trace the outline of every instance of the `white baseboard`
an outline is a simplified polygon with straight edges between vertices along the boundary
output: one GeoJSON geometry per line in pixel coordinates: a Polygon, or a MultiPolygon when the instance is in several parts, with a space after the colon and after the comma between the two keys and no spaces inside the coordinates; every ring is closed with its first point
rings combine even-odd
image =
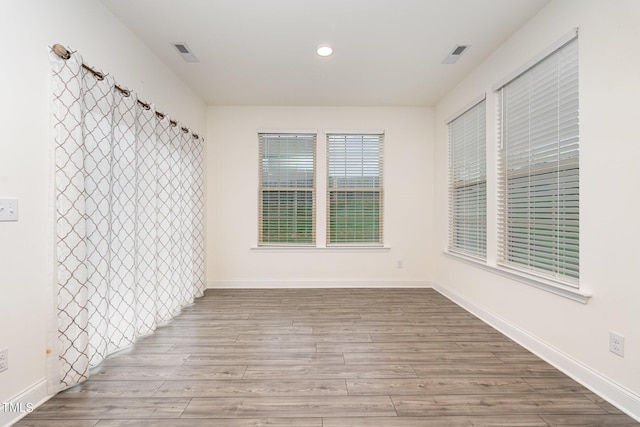
{"type": "Polygon", "coordinates": [[[208,289],[275,289],[320,288],[427,288],[431,287],[431,282],[422,280],[213,280],[206,283],[208,289]]]}
{"type": "Polygon", "coordinates": [[[431,287],[452,301],[476,316],[550,364],[612,404],[636,420],[640,422],[640,396],[599,373],[555,348],[547,344],[515,325],[486,310],[475,303],[435,283],[431,283],[431,287]]]}
{"type": "Polygon", "coordinates": [[[47,392],[47,381],[42,379],[9,401],[7,402],[0,402],[0,426],[8,427],[30,413],[51,397],[47,392]]]}

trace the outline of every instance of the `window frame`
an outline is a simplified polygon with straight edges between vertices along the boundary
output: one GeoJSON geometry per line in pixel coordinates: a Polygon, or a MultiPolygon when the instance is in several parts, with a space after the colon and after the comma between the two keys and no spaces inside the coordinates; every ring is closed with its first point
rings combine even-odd
{"type": "MultiPolygon", "coordinates": [[[[498,239],[497,262],[499,266],[536,277],[553,281],[570,288],[579,289],[579,87],[578,44],[577,30],[570,33],[517,72],[494,87],[498,103],[498,148],[497,152],[498,174],[497,194],[498,198],[498,239]],[[536,133],[531,130],[544,129],[554,119],[533,121],[531,109],[532,98],[536,103],[541,91],[531,91],[532,83],[518,80],[537,77],[534,73],[544,69],[553,60],[561,60],[558,55],[574,48],[573,57],[567,62],[573,71],[565,82],[573,85],[568,91],[564,85],[562,95],[558,95],[556,114],[548,116],[558,120],[558,133],[553,135],[556,143],[549,143],[551,139],[531,145],[536,133]],[[517,84],[528,84],[528,97],[521,96],[522,100],[528,102],[526,119],[529,127],[528,139],[522,139],[516,143],[509,133],[511,105],[507,104],[510,89],[516,90],[517,84]],[[556,231],[556,244],[544,243],[551,231],[556,231]],[[523,148],[523,140],[530,146],[513,156],[509,149],[523,148]],[[561,126],[575,127],[575,133],[562,134],[561,126]],[[553,146],[559,153],[553,164],[550,160],[553,146]],[[554,189],[551,174],[556,174],[558,183],[554,189]],[[526,215],[529,219],[526,226],[521,224],[526,215]],[[552,199],[557,194],[555,212],[552,199]],[[523,153],[528,154],[530,160],[524,161],[523,153]],[[555,229],[536,227],[536,223],[555,229]],[[526,201],[527,206],[519,204],[518,200],[526,201]],[[543,204],[537,206],[535,196],[543,204]],[[550,226],[547,218],[555,219],[550,226]],[[528,244],[521,245],[526,238],[528,244]],[[540,160],[530,159],[537,156],[540,160]],[[570,100],[563,104],[561,100],[570,100]],[[544,149],[547,153],[539,154],[544,149]]],[[[561,78],[560,71],[554,74],[549,73],[549,83],[553,84],[553,77],[561,78]]]]}
{"type": "MultiPolygon", "coordinates": [[[[384,247],[384,242],[384,147],[385,131],[357,132],[329,131],[326,136],[326,247],[384,247]],[[363,238],[359,239],[357,234],[351,237],[344,235],[340,237],[336,235],[339,231],[335,230],[335,215],[332,215],[332,200],[336,200],[340,195],[344,195],[343,200],[358,200],[365,203],[367,196],[375,196],[371,200],[377,204],[377,215],[375,220],[377,224],[371,238],[365,237],[371,230],[363,227],[361,231],[363,238]],[[362,163],[354,168],[354,158],[347,154],[343,157],[336,157],[332,152],[335,148],[334,144],[344,142],[345,152],[349,149],[348,145],[350,138],[352,142],[361,143],[363,152],[366,140],[375,141],[375,162],[370,162],[374,157],[369,158],[369,164],[365,164],[366,157],[355,158],[362,163]],[[336,160],[344,164],[345,183],[346,175],[355,173],[358,169],[363,173],[358,177],[363,185],[340,185],[338,176],[332,176],[332,164],[336,160]],[[365,170],[377,170],[377,174],[372,179],[377,185],[366,185],[365,170]],[[358,196],[350,198],[349,195],[358,196]],[[351,171],[347,170],[351,167],[351,171]]],[[[343,220],[367,222],[368,211],[364,209],[360,210],[360,215],[349,215],[348,208],[343,220]]]]}
{"type": "MultiPolygon", "coordinates": [[[[259,168],[258,209],[258,230],[257,243],[258,247],[316,247],[316,220],[317,150],[317,131],[258,131],[259,149],[259,168]],[[312,186],[293,186],[289,184],[272,186],[265,184],[265,141],[273,138],[289,141],[296,139],[311,139],[312,147],[309,153],[310,157],[302,165],[311,161],[312,169],[310,176],[312,180],[312,186]],[[294,233],[292,239],[277,239],[265,238],[272,234],[265,231],[265,193],[276,193],[277,197],[290,193],[294,198],[294,211],[296,215],[292,217],[294,229],[298,228],[298,220],[309,221],[308,215],[298,216],[297,204],[299,195],[310,193],[311,199],[310,237],[309,241],[296,241],[298,233],[294,233]]],[[[278,198],[276,210],[280,212],[280,202],[278,198]]],[[[284,173],[275,168],[273,173],[284,173]]],[[[283,215],[283,223],[288,221],[283,215]]]]}
{"type": "Polygon", "coordinates": [[[447,247],[449,252],[486,261],[487,257],[487,184],[486,125],[487,121],[486,110],[486,94],[483,94],[457,114],[447,121],[448,129],[448,162],[449,230],[447,247]],[[476,212],[483,210],[481,217],[483,221],[468,225],[464,218],[460,218],[461,209],[476,212]],[[462,128],[464,134],[460,136],[454,126],[462,128]],[[470,187],[472,191],[459,195],[458,189],[463,192],[470,187]],[[461,162],[457,159],[462,156],[461,162]]]}

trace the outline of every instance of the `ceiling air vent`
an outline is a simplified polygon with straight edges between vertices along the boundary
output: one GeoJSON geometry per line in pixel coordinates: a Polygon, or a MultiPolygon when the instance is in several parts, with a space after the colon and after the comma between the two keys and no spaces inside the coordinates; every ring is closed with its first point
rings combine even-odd
{"type": "Polygon", "coordinates": [[[456,62],[459,58],[470,46],[468,45],[456,45],[452,51],[446,56],[442,62],[444,64],[452,64],[456,62]]]}
{"type": "Polygon", "coordinates": [[[191,52],[186,43],[180,42],[176,42],[178,43],[173,43],[173,45],[176,49],[185,62],[190,62],[200,62],[199,61],[191,52]]]}

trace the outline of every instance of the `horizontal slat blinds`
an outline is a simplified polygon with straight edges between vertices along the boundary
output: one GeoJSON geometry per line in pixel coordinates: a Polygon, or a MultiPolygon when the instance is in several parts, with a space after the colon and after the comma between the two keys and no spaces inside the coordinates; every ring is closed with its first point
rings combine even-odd
{"type": "Polygon", "coordinates": [[[315,154],[316,134],[275,134],[259,133],[260,155],[259,222],[259,245],[315,245],[315,154]]]}
{"type": "Polygon", "coordinates": [[[501,129],[499,167],[500,176],[499,203],[500,261],[505,264],[537,272],[577,285],[579,273],[579,131],[578,108],[578,42],[575,38],[501,88],[499,92],[500,125],[501,129]]]}
{"type": "Polygon", "coordinates": [[[486,258],[486,128],[486,102],[483,100],[449,123],[449,250],[470,256],[486,258]]]}
{"type": "Polygon", "coordinates": [[[384,134],[363,135],[343,134],[327,134],[328,189],[327,244],[333,245],[348,244],[369,244],[378,245],[383,243],[383,204],[382,161],[384,134]]]}

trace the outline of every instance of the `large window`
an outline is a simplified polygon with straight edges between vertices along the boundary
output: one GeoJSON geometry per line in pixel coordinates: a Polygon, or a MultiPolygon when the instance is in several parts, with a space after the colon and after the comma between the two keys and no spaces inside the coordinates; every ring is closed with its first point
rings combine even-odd
{"type": "Polygon", "coordinates": [[[281,134],[259,133],[260,155],[259,224],[259,245],[315,245],[315,156],[316,134],[281,134]]]}
{"type": "Polygon", "coordinates": [[[542,274],[566,282],[577,284],[579,269],[579,141],[578,106],[578,42],[574,38],[499,89],[500,136],[498,201],[499,205],[499,262],[508,266],[542,274]]]}
{"type": "Polygon", "coordinates": [[[383,241],[383,194],[382,171],[383,134],[327,134],[328,187],[327,239],[327,245],[381,245],[383,241]]]}
{"type": "Polygon", "coordinates": [[[449,123],[449,250],[466,255],[486,258],[486,150],[486,103],[484,99],[449,123]]]}

